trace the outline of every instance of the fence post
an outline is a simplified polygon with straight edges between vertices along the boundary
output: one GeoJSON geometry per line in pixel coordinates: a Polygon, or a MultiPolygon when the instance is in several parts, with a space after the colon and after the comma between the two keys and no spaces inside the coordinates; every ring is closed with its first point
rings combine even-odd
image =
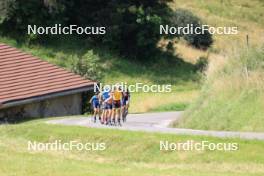
{"type": "Polygon", "coordinates": [[[249,35],[247,33],[246,38],[247,48],[249,48],[249,35]]]}
{"type": "MultiPolygon", "coordinates": [[[[249,51],[249,35],[248,34],[246,35],[246,43],[247,43],[247,56],[249,51]]],[[[249,77],[248,68],[247,68],[247,65],[245,65],[245,74],[246,74],[246,78],[248,82],[248,77],[249,77]]],[[[247,57],[248,57],[248,56],[247,57]]],[[[248,59],[248,58],[247,58],[248,59]]]]}

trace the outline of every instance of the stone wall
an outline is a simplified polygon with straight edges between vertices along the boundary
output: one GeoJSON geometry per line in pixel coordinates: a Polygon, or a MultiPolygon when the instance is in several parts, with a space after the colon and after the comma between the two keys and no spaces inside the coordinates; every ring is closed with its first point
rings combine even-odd
{"type": "Polygon", "coordinates": [[[73,115],[81,114],[82,110],[82,102],[81,93],[77,93],[79,94],[68,95],[55,98],[49,99],[43,101],[22,105],[8,108],[0,110],[0,119],[2,120],[4,119],[10,121],[17,121],[22,120],[28,118],[50,117],[60,116],[73,115]]]}

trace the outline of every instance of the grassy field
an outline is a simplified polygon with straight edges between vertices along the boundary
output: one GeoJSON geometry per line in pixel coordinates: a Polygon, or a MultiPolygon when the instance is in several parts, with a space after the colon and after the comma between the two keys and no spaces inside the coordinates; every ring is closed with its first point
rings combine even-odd
{"type": "Polygon", "coordinates": [[[121,131],[117,130],[99,129],[92,129],[84,127],[76,127],[53,125],[45,124],[42,120],[38,120],[16,125],[0,125],[0,176],[12,176],[14,175],[27,176],[35,175],[42,176],[68,176],[75,175],[82,176],[103,175],[107,176],[130,175],[145,175],[143,176],[165,175],[214,176],[260,176],[264,174],[264,143],[260,141],[247,141],[235,139],[224,139],[205,137],[182,136],[150,133],[121,131]],[[159,140],[173,142],[184,142],[191,140],[196,142],[207,141],[214,143],[239,143],[239,150],[235,151],[159,151],[159,140]],[[34,141],[46,143],[55,141],[60,140],[64,143],[71,141],[77,141],[82,143],[91,142],[106,142],[106,151],[79,151],[75,150],[69,151],[29,151],[27,148],[28,141],[34,141]]]}
{"type": "Polygon", "coordinates": [[[181,121],[175,123],[175,126],[179,127],[212,130],[229,130],[252,131],[264,131],[264,89],[264,74],[263,76],[264,53],[263,49],[255,49],[248,52],[242,52],[238,50],[237,53],[242,53],[231,56],[225,60],[216,60],[209,66],[206,83],[203,88],[202,95],[185,114],[181,121]]]}

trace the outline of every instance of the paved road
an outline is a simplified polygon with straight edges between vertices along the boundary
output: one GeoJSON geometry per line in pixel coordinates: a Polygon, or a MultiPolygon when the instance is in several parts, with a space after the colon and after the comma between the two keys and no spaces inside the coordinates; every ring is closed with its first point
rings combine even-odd
{"type": "Polygon", "coordinates": [[[129,114],[127,118],[127,122],[119,126],[109,126],[101,125],[98,121],[97,123],[93,123],[90,118],[87,117],[58,119],[48,121],[47,123],[53,124],[74,125],[90,127],[99,128],[104,128],[115,129],[135,131],[156,132],[164,133],[181,134],[192,135],[211,136],[225,138],[234,138],[249,139],[253,139],[264,140],[264,133],[244,132],[237,132],[217,131],[195,130],[190,129],[170,128],[169,125],[172,122],[179,119],[182,113],[183,112],[164,112],[160,113],[156,113],[134,114],[129,114]]]}

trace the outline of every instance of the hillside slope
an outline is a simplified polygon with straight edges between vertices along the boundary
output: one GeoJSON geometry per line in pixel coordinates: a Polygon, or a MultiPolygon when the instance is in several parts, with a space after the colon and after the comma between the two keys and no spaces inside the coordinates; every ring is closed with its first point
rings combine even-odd
{"type": "Polygon", "coordinates": [[[171,8],[175,9],[180,8],[187,9],[201,18],[205,24],[216,27],[228,27],[232,26],[238,27],[239,35],[214,35],[214,44],[212,48],[213,52],[219,52],[230,49],[230,44],[236,45],[241,46],[239,45],[246,46],[246,36],[249,35],[249,42],[251,46],[259,46],[264,40],[264,19],[263,21],[264,13],[264,1],[260,0],[250,0],[252,1],[244,0],[223,0],[219,1],[203,0],[188,1],[182,0],[175,0],[170,3],[171,8]]]}
{"type": "MultiPolygon", "coordinates": [[[[236,54],[224,60],[216,60],[212,61],[209,67],[204,87],[200,97],[185,114],[183,118],[179,122],[175,122],[174,127],[180,127],[197,129],[216,130],[229,130],[252,131],[264,131],[264,48],[260,49],[253,49],[249,51],[245,50],[242,54],[236,54]]],[[[239,53],[242,51],[238,51],[235,53],[239,53]]]]}

